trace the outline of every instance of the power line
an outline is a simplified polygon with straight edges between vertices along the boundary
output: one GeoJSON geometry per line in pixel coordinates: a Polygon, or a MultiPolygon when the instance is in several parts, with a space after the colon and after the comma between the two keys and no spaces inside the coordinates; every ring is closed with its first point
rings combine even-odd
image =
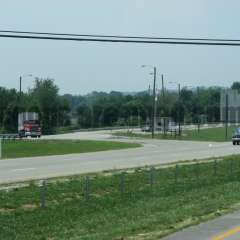
{"type": "Polygon", "coordinates": [[[38,36],[27,34],[29,35],[11,34],[0,34],[0,38],[5,38],[26,39],[34,39],[49,40],[70,41],[92,42],[97,42],[124,43],[128,43],[149,44],[155,44],[186,45],[198,45],[219,46],[240,46],[240,40],[235,42],[220,42],[204,41],[206,42],[200,41],[192,41],[194,40],[188,41],[180,41],[174,40],[176,41],[162,40],[142,40],[122,39],[102,38],[76,37],[69,37],[49,36],[38,36]]]}
{"type": "Polygon", "coordinates": [[[164,40],[191,41],[196,41],[225,42],[240,42],[240,39],[233,39],[213,38],[195,38],[175,37],[166,37],[144,36],[136,36],[116,35],[109,35],[89,34],[75,34],[67,33],[45,32],[25,31],[20,31],[4,30],[0,30],[0,33],[22,34],[41,35],[58,36],[62,36],[81,37],[102,38],[111,38],[132,39],[136,39],[155,40],[164,40]]]}

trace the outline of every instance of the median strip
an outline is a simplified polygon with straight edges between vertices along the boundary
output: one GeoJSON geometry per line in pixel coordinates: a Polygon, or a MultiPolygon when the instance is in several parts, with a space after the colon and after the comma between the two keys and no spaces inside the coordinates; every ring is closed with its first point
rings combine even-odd
{"type": "Polygon", "coordinates": [[[93,152],[113,150],[120,150],[124,149],[141,147],[142,145],[137,143],[133,143],[110,141],[104,141],[82,140],[38,140],[40,141],[22,140],[17,141],[11,140],[2,140],[2,158],[17,158],[32,157],[43,156],[58,155],[73,154],[93,152]]]}

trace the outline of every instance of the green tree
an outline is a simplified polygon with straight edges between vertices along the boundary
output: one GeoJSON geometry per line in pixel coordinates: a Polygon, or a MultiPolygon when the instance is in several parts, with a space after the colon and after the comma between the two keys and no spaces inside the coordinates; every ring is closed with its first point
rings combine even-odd
{"type": "Polygon", "coordinates": [[[81,105],[77,108],[78,123],[81,128],[87,128],[91,127],[91,118],[92,116],[90,107],[85,103],[81,105]]]}
{"type": "Polygon", "coordinates": [[[48,134],[53,134],[57,125],[57,119],[58,105],[59,107],[58,100],[58,91],[59,91],[58,87],[54,84],[54,80],[52,79],[44,79],[36,78],[34,87],[30,90],[30,94],[33,99],[35,99],[36,106],[39,110],[40,112],[40,116],[43,128],[43,133],[48,134]]]}
{"type": "Polygon", "coordinates": [[[231,85],[231,89],[235,90],[239,90],[237,91],[240,92],[240,82],[233,82],[232,87],[231,85]]]}

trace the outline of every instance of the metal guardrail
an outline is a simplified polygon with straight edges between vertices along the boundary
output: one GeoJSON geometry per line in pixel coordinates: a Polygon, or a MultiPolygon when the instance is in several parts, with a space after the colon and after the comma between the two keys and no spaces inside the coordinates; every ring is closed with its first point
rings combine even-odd
{"type": "Polygon", "coordinates": [[[19,135],[17,134],[0,134],[0,138],[3,139],[15,139],[19,138],[19,135]]]}

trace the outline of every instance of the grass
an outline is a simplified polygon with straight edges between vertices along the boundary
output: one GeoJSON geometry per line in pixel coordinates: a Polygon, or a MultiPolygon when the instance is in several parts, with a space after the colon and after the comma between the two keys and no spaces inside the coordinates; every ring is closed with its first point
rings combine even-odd
{"type": "MultiPolygon", "coordinates": [[[[230,141],[233,133],[236,128],[236,126],[230,126],[228,129],[228,136],[226,141],[225,136],[225,128],[223,127],[214,128],[202,129],[198,132],[198,130],[184,130],[182,136],[174,136],[174,133],[172,136],[168,134],[169,135],[159,134],[155,133],[155,138],[160,139],[173,140],[182,140],[203,141],[210,141],[219,142],[230,141]]],[[[147,138],[151,138],[151,133],[143,134],[138,134],[134,133],[127,131],[129,132],[118,132],[113,134],[120,136],[136,137],[147,138]]]]}
{"type": "Polygon", "coordinates": [[[77,240],[85,240],[156,239],[187,226],[218,216],[227,211],[240,202],[240,156],[225,157],[223,161],[180,165],[176,167],[161,168],[150,171],[146,169],[138,169],[134,171],[126,172],[122,175],[118,172],[94,175],[90,175],[90,190],[89,201],[85,197],[85,176],[78,176],[50,181],[47,187],[46,200],[46,208],[40,208],[40,202],[41,188],[33,183],[26,187],[16,188],[6,191],[0,191],[0,239],[9,240],[15,239],[34,240],[77,240]],[[120,188],[120,176],[124,176],[124,185],[120,188]],[[153,185],[149,183],[151,178],[153,185]],[[120,189],[125,190],[121,193],[120,189]]]}
{"type": "Polygon", "coordinates": [[[111,150],[118,150],[122,149],[140,147],[140,144],[119,142],[103,141],[80,140],[76,141],[70,140],[37,140],[33,141],[27,140],[5,140],[2,145],[3,151],[3,158],[9,158],[32,157],[37,156],[58,155],[80,153],[93,152],[111,150]]]}
{"type": "Polygon", "coordinates": [[[68,126],[64,127],[59,127],[54,130],[56,131],[55,134],[60,134],[71,133],[75,131],[77,131],[81,128],[78,126],[68,126]]]}

